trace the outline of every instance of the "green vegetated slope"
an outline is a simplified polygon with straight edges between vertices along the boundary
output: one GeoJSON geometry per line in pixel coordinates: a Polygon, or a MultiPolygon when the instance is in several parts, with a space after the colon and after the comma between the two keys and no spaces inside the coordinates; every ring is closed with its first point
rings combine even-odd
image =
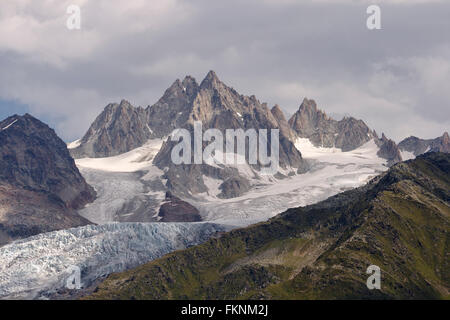
{"type": "Polygon", "coordinates": [[[450,155],[441,153],[429,153],[414,160],[398,164],[363,187],[342,193],[314,205],[289,210],[266,222],[242,229],[235,230],[200,245],[166,255],[162,258],[126,272],[110,275],[88,299],[367,299],[448,299],[450,283],[449,241],[450,155]],[[373,263],[381,268],[381,290],[368,290],[366,268],[373,263]]]}

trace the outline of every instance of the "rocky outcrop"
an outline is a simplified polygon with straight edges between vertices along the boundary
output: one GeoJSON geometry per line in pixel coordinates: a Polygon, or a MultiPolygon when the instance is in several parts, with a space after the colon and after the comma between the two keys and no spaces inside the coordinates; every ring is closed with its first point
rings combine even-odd
{"type": "Polygon", "coordinates": [[[395,142],[393,140],[386,138],[386,137],[383,132],[382,134],[382,138],[380,139],[376,139],[375,141],[379,147],[380,148],[378,152],[377,153],[378,156],[387,160],[388,167],[389,166],[395,165],[394,164],[402,161],[402,157],[399,148],[395,142]]]}
{"type": "MultiPolygon", "coordinates": [[[[319,134],[318,130],[323,129],[322,134],[327,134],[326,129],[330,129],[329,126],[334,131],[335,129],[336,121],[332,121],[323,111],[317,108],[315,101],[304,98],[298,110],[289,120],[289,124],[301,137],[305,137],[309,138],[314,136],[318,136],[319,134]]],[[[324,142],[327,146],[331,140],[328,143],[327,139],[319,139],[321,140],[325,140],[324,142]]]]}
{"type": "Polygon", "coordinates": [[[352,117],[345,117],[339,121],[329,118],[326,113],[317,108],[315,101],[305,98],[300,106],[298,111],[290,118],[289,124],[294,131],[302,138],[308,138],[315,146],[329,148],[333,147],[340,148],[343,152],[353,150],[373,139],[379,148],[377,155],[387,160],[388,167],[398,162],[403,161],[398,147],[394,141],[388,138],[383,134],[381,139],[377,136],[376,132],[370,129],[362,120],[358,120],[352,117]]]}
{"type": "Polygon", "coordinates": [[[369,128],[362,120],[358,120],[352,117],[346,117],[339,121],[333,119],[327,116],[325,112],[317,108],[315,101],[305,98],[300,106],[298,111],[289,119],[289,124],[294,131],[302,138],[308,138],[315,146],[326,147],[333,147],[340,148],[344,151],[354,150],[375,137],[373,132],[369,128]]]}
{"type": "Polygon", "coordinates": [[[164,137],[170,135],[173,130],[178,128],[182,128],[189,119],[189,115],[192,110],[192,104],[199,90],[199,86],[195,79],[190,76],[186,76],[183,81],[177,80],[168,88],[160,99],[153,105],[146,108],[149,125],[155,133],[156,137],[164,137]]]}
{"type": "Polygon", "coordinates": [[[279,105],[275,105],[271,110],[271,112],[278,124],[278,126],[284,137],[288,137],[292,140],[295,140],[297,135],[296,135],[295,131],[291,128],[284,114],[279,105]]]}
{"type": "Polygon", "coordinates": [[[352,117],[346,117],[338,122],[338,129],[337,133],[335,146],[342,149],[342,151],[348,151],[353,150],[359,147],[370,140],[374,138],[374,134],[369,128],[362,120],[358,120],[352,117]]]}
{"type": "Polygon", "coordinates": [[[78,170],[73,159],[70,155],[65,143],[46,125],[30,115],[21,116],[15,115],[0,122],[0,233],[0,237],[9,240],[23,237],[42,232],[78,226],[90,223],[77,214],[76,210],[81,208],[86,204],[94,200],[95,192],[85,181],[78,170]]]}
{"type": "Polygon", "coordinates": [[[449,135],[446,131],[442,136],[434,139],[422,139],[412,136],[405,139],[400,142],[398,146],[399,146],[400,150],[409,152],[416,156],[422,154],[426,152],[441,152],[450,153],[450,139],[449,135]]]}
{"type": "Polygon", "coordinates": [[[221,194],[219,194],[219,197],[226,198],[232,198],[240,196],[249,190],[251,186],[247,180],[241,177],[237,176],[228,179],[223,182],[219,187],[220,191],[221,189],[221,194]]]}
{"type": "Polygon", "coordinates": [[[25,238],[42,233],[58,230],[61,230],[90,224],[90,221],[80,216],[77,211],[69,208],[57,197],[47,192],[39,191],[33,191],[0,182],[0,246],[17,239],[25,238]]]}
{"type": "Polygon", "coordinates": [[[166,194],[165,202],[160,207],[158,216],[161,222],[197,222],[202,220],[198,210],[193,206],[187,202],[180,199],[168,191],[166,194]]]}
{"type": "Polygon", "coordinates": [[[78,147],[71,149],[70,151],[74,158],[80,158],[89,157],[94,158],[114,156],[131,150],[141,146],[150,138],[154,136],[154,134],[148,125],[148,119],[146,111],[142,107],[135,108],[129,102],[122,100],[119,104],[113,103],[106,106],[104,110],[96,119],[81,140],[78,147]]]}

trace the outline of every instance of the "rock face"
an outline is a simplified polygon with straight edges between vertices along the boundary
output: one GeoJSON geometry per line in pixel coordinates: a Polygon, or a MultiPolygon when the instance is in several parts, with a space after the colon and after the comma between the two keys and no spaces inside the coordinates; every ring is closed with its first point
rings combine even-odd
{"type": "Polygon", "coordinates": [[[223,198],[232,198],[237,197],[241,195],[250,189],[250,185],[247,180],[240,177],[231,177],[223,182],[219,187],[219,188],[222,192],[219,196],[223,198]]]}
{"type": "Polygon", "coordinates": [[[153,137],[153,133],[148,125],[147,115],[144,109],[139,107],[135,108],[128,102],[123,100],[118,104],[109,104],[97,118],[80,141],[80,145],[70,151],[74,158],[80,158],[89,157],[93,158],[114,156],[126,152],[143,145],[149,138],[153,137]]]}
{"type": "Polygon", "coordinates": [[[149,125],[158,137],[164,137],[170,135],[173,130],[175,129],[184,127],[189,118],[190,113],[193,108],[193,103],[199,90],[199,86],[194,78],[190,76],[186,76],[182,82],[178,79],[168,88],[160,99],[152,106],[148,106],[146,110],[148,117],[149,125]]]}
{"type": "Polygon", "coordinates": [[[162,219],[159,220],[162,222],[197,222],[202,220],[198,210],[193,206],[186,202],[173,195],[171,192],[167,192],[165,202],[160,208],[158,216],[162,219]]]}
{"type": "Polygon", "coordinates": [[[333,147],[340,148],[344,151],[349,151],[357,148],[375,137],[374,133],[362,120],[358,120],[352,117],[346,117],[339,121],[329,118],[323,110],[318,109],[314,100],[309,100],[305,98],[300,106],[298,111],[289,119],[289,124],[301,138],[308,138],[315,146],[326,147],[333,147]]]}
{"type": "Polygon", "coordinates": [[[399,147],[397,145],[393,140],[386,138],[386,137],[383,132],[381,139],[375,139],[376,142],[380,149],[377,154],[381,157],[387,160],[388,164],[388,166],[390,166],[394,165],[394,164],[402,161],[402,157],[400,153],[399,147]]]}
{"type": "Polygon", "coordinates": [[[353,150],[361,146],[373,138],[380,149],[377,155],[387,160],[388,167],[396,163],[402,161],[401,155],[397,145],[393,140],[389,139],[383,134],[381,139],[377,136],[376,132],[370,129],[362,120],[358,120],[352,117],[345,117],[341,120],[337,121],[327,116],[327,114],[318,108],[314,100],[309,100],[305,98],[300,106],[298,111],[290,118],[289,124],[299,137],[304,138],[308,138],[316,147],[325,147],[329,148],[334,147],[342,149],[343,152],[353,150]]]}
{"type": "Polygon", "coordinates": [[[400,150],[410,152],[416,156],[422,154],[426,152],[441,152],[450,153],[450,139],[449,135],[446,131],[443,136],[433,139],[422,139],[412,136],[405,139],[400,142],[398,146],[399,146],[400,150]]]}
{"type": "Polygon", "coordinates": [[[286,119],[284,114],[279,105],[275,105],[271,110],[272,115],[273,115],[277,122],[281,132],[282,132],[283,136],[291,138],[291,139],[295,141],[296,135],[295,131],[291,128],[287,120],[286,119]]]}
{"type": "Polygon", "coordinates": [[[80,174],[64,142],[47,125],[27,114],[23,116],[12,116],[0,122],[0,236],[4,241],[24,237],[42,232],[78,226],[88,224],[87,220],[78,215],[75,211],[95,199],[95,191],[88,185],[80,174]]]}

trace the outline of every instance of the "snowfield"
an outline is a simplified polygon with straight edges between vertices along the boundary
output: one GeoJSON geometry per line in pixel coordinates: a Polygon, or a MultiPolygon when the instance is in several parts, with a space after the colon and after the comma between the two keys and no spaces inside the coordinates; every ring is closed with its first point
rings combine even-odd
{"type": "MultiPolygon", "coordinates": [[[[360,186],[387,169],[386,160],[377,156],[378,148],[373,139],[354,151],[344,152],[337,148],[322,148],[313,146],[308,139],[298,138],[294,146],[302,153],[303,158],[310,162],[312,168],[307,173],[288,176],[286,171],[286,178],[276,178],[272,176],[261,176],[248,164],[233,165],[243,177],[247,178],[252,185],[252,189],[242,196],[230,199],[222,199],[217,197],[220,192],[219,187],[223,181],[205,176],[203,178],[208,191],[202,194],[193,195],[193,199],[185,199],[198,208],[204,221],[242,227],[266,220],[289,208],[313,204],[343,191],[360,186]]],[[[77,159],[76,163],[87,182],[95,188],[99,197],[80,212],[82,216],[96,223],[121,222],[128,213],[129,208],[139,208],[144,202],[146,207],[153,207],[156,215],[165,196],[164,187],[165,181],[160,177],[165,173],[150,163],[157,152],[157,148],[163,141],[155,139],[144,146],[115,157],[95,159],[77,159]]]]}
{"type": "Polygon", "coordinates": [[[75,266],[81,269],[81,281],[85,287],[99,277],[128,269],[152,260],[170,252],[201,243],[211,237],[214,233],[225,230],[223,227],[209,223],[115,223],[98,226],[94,225],[47,233],[42,234],[12,243],[0,248],[0,299],[31,299],[42,298],[56,289],[64,287],[70,274],[69,268],[75,266]]]}
{"type": "Polygon", "coordinates": [[[152,167],[152,161],[162,146],[164,139],[154,139],[149,141],[143,146],[117,156],[102,158],[85,158],[76,160],[76,165],[82,168],[86,168],[95,169],[100,171],[117,172],[134,172],[152,167]]]}
{"type": "Polygon", "coordinates": [[[377,156],[378,148],[373,140],[352,151],[344,152],[336,148],[319,148],[312,145],[309,140],[299,138],[296,142],[295,147],[302,152],[302,157],[311,163],[311,170],[304,174],[299,174],[281,179],[265,179],[255,180],[250,172],[247,176],[254,184],[254,189],[240,197],[229,199],[220,199],[211,195],[217,194],[217,183],[208,179],[207,186],[211,186],[210,191],[199,198],[197,202],[192,202],[200,211],[206,221],[213,221],[217,223],[244,227],[254,223],[264,221],[290,208],[312,204],[318,202],[343,191],[360,186],[387,169],[386,160],[377,156]]]}
{"type": "Polygon", "coordinates": [[[385,160],[377,156],[378,148],[373,140],[350,152],[344,152],[335,148],[319,148],[312,145],[308,139],[298,139],[295,144],[312,168],[305,174],[286,175],[291,170],[286,170],[284,179],[271,176],[258,177],[249,165],[237,165],[240,174],[248,178],[252,185],[252,189],[240,197],[229,199],[221,199],[217,197],[221,180],[205,177],[204,181],[209,191],[186,200],[198,208],[205,222],[201,223],[138,223],[123,222],[140,210],[146,218],[150,209],[155,211],[156,217],[159,207],[164,200],[166,181],[161,178],[164,172],[151,164],[163,140],[151,140],[144,146],[115,157],[96,159],[77,159],[76,163],[87,182],[95,188],[98,196],[96,200],[81,210],[80,214],[98,225],[47,233],[12,243],[0,248],[0,298],[41,298],[59,288],[63,288],[68,275],[67,269],[71,266],[78,266],[82,272],[82,281],[87,286],[98,277],[131,268],[159,257],[172,251],[203,242],[216,232],[245,226],[266,220],[289,208],[313,204],[345,190],[360,186],[387,169],[385,160]]]}
{"type": "Polygon", "coordinates": [[[117,156],[105,158],[91,158],[77,159],[76,163],[81,173],[88,183],[95,188],[97,194],[97,198],[93,203],[89,204],[79,212],[82,216],[95,223],[101,224],[126,220],[126,216],[134,213],[126,211],[135,209],[143,204],[148,207],[151,206],[155,208],[155,213],[157,213],[160,205],[164,200],[165,196],[164,187],[161,177],[164,172],[151,164],[162,145],[164,139],[154,139],[149,141],[143,146],[126,153],[117,156]],[[141,174],[145,171],[145,175],[141,174]]]}

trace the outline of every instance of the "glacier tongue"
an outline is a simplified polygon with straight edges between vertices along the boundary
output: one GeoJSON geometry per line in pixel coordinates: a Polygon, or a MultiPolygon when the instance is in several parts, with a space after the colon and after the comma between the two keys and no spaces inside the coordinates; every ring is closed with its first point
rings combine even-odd
{"type": "Polygon", "coordinates": [[[112,223],[101,225],[93,225],[42,234],[12,243],[0,248],[0,299],[35,299],[64,286],[70,274],[69,268],[73,266],[80,268],[81,272],[81,281],[84,287],[89,285],[97,278],[111,273],[125,270],[150,261],[170,252],[198,244],[210,238],[215,232],[224,231],[226,227],[211,223],[112,223]]]}

